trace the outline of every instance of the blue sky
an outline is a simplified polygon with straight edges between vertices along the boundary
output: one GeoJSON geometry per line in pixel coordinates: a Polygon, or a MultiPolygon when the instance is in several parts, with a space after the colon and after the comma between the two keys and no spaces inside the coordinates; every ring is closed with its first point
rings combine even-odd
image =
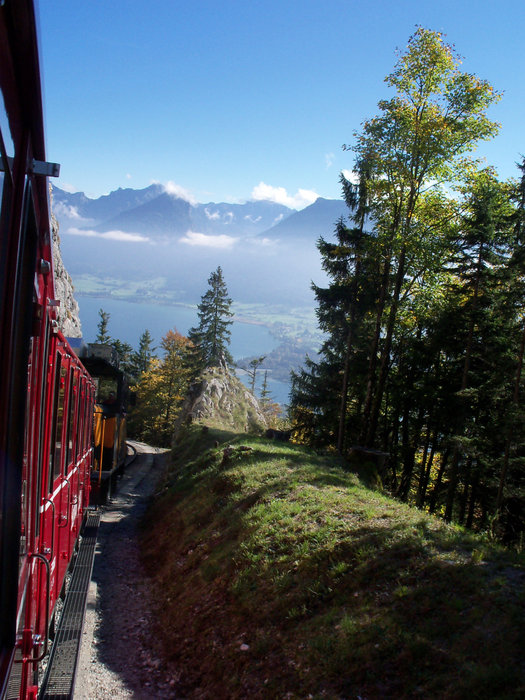
{"type": "Polygon", "coordinates": [[[403,49],[417,24],[443,32],[464,58],[463,69],[488,80],[505,93],[500,103],[491,109],[490,116],[503,124],[498,137],[478,150],[505,177],[516,175],[515,163],[525,151],[525,52],[522,44],[525,27],[524,0],[400,0],[389,2],[383,0],[165,0],[41,0],[38,4],[48,159],[62,164],[60,187],[97,197],[119,187],[143,188],[156,180],[199,201],[242,201],[263,195],[299,208],[310,202],[314,194],[331,198],[340,197],[339,171],[352,168],[352,153],[342,152],[342,143],[350,144],[362,121],[377,112],[377,101],[391,94],[382,79],[394,68],[396,47],[403,49]]]}

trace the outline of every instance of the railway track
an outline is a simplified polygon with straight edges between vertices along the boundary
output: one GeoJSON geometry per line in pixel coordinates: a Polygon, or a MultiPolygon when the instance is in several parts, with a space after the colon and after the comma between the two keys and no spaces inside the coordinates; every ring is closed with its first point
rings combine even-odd
{"type": "MultiPolygon", "coordinates": [[[[93,644],[93,624],[87,640],[83,633],[87,601],[93,593],[93,586],[100,582],[100,571],[103,567],[100,557],[115,533],[110,531],[124,518],[129,517],[128,508],[146,500],[160,471],[160,460],[155,460],[159,450],[140,443],[128,441],[128,455],[123,476],[119,480],[118,489],[111,503],[92,510],[89,514],[83,531],[80,545],[72,571],[60,618],[56,627],[55,636],[39,694],[39,700],[68,700],[72,698],[90,698],[101,697],[99,688],[96,694],[91,690],[85,695],[85,689],[92,684],[88,674],[93,665],[87,667],[79,665],[81,643],[89,646],[93,644]],[[101,531],[103,536],[101,542],[96,541],[101,531]]],[[[91,600],[90,608],[95,607],[105,593],[101,588],[99,600],[91,600]]],[[[113,689],[106,697],[116,697],[113,689]]],[[[128,604],[134,603],[131,597],[128,604]]],[[[88,610],[87,616],[93,613],[88,610]]]]}
{"type": "Polygon", "coordinates": [[[92,572],[98,531],[100,520],[100,513],[99,509],[94,509],[88,516],[82,532],[82,538],[74,564],[63,608],[57,628],[45,674],[39,695],[39,700],[67,700],[72,697],[83,625],[88,590],[92,572]]]}
{"type": "Polygon", "coordinates": [[[92,579],[89,593],[84,632],[79,658],[74,700],[114,700],[118,698],[140,698],[146,700],[175,698],[176,671],[166,668],[152,631],[157,621],[150,608],[149,581],[141,566],[137,536],[137,527],[164,467],[163,451],[140,443],[130,443],[137,451],[130,458],[114,499],[103,509],[92,579]]]}

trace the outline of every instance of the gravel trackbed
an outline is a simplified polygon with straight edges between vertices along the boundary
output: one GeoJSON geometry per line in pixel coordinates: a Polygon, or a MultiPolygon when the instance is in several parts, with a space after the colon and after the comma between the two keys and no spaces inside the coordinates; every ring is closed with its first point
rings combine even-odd
{"type": "Polygon", "coordinates": [[[112,698],[163,699],[180,698],[176,691],[178,676],[176,670],[166,666],[156,645],[154,635],[150,634],[153,620],[150,605],[150,591],[149,580],[140,563],[137,539],[137,526],[164,468],[165,451],[137,442],[128,442],[138,454],[126,471],[111,502],[103,507],[91,585],[89,593],[74,694],[74,700],[100,700],[112,698]]]}

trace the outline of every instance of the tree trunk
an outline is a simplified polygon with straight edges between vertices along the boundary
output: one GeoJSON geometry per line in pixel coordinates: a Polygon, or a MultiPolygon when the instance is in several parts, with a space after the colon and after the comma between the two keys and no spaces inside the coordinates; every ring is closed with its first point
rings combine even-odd
{"type": "Polygon", "coordinates": [[[347,339],[341,393],[341,399],[339,421],[337,443],[337,451],[341,456],[343,452],[346,429],[346,418],[348,394],[350,359],[353,343],[353,327],[354,319],[351,317],[350,326],[347,339]]]}
{"type": "MultiPolygon", "coordinates": [[[[509,433],[506,440],[503,465],[500,474],[496,505],[496,512],[500,511],[503,498],[503,493],[510,459],[511,429],[509,427],[509,433]]],[[[522,332],[520,348],[518,359],[518,363],[514,385],[513,402],[514,407],[518,404],[519,396],[519,390],[525,350],[525,326],[522,332]]]]}
{"type": "Polygon", "coordinates": [[[477,467],[474,474],[470,495],[466,524],[466,528],[472,529],[473,523],[474,513],[476,500],[478,492],[480,479],[480,466],[478,461],[477,467]]]}
{"type": "MultiPolygon", "coordinates": [[[[473,340],[475,325],[475,317],[477,309],[483,250],[483,244],[480,244],[478,255],[473,301],[463,370],[461,386],[461,391],[464,391],[467,387],[473,344],[473,340]]],[[[451,477],[447,494],[445,516],[445,521],[450,522],[452,518],[453,507],[459,478],[459,447],[456,442],[454,449],[451,472],[451,477]]],[[[462,426],[458,423],[458,432],[462,426]]]]}
{"type": "Polygon", "coordinates": [[[448,462],[448,458],[450,453],[450,449],[448,447],[443,454],[437,477],[436,482],[432,491],[429,504],[429,513],[433,514],[435,512],[437,503],[437,499],[442,481],[443,476],[448,462]]]}
{"type": "Polygon", "coordinates": [[[384,266],[376,319],[375,329],[370,354],[367,382],[367,387],[363,411],[362,427],[359,439],[360,444],[365,444],[366,437],[370,416],[377,364],[378,357],[379,343],[381,335],[382,319],[384,311],[389,283],[391,264],[391,253],[389,250],[384,266]]]}
{"type": "Polygon", "coordinates": [[[374,442],[385,385],[389,370],[391,348],[393,335],[399,304],[401,289],[405,271],[406,251],[406,246],[403,246],[399,259],[394,291],[389,316],[386,335],[381,358],[380,371],[371,411],[369,424],[365,442],[365,446],[372,447],[374,442]]]}
{"type": "Polygon", "coordinates": [[[463,491],[460,499],[458,521],[461,526],[464,522],[468,498],[469,490],[471,483],[472,457],[469,456],[466,463],[463,491]]]}
{"type": "Polygon", "coordinates": [[[423,478],[419,485],[417,505],[420,508],[422,508],[425,500],[427,490],[434,458],[437,438],[435,434],[434,436],[431,449],[430,454],[428,458],[423,475],[423,478]]]}

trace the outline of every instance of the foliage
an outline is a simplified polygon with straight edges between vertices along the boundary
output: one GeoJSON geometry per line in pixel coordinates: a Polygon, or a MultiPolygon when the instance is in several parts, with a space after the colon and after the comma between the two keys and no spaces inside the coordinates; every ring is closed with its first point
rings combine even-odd
{"type": "Polygon", "coordinates": [[[147,368],[142,374],[134,390],[136,397],[136,405],[129,419],[130,431],[136,438],[158,446],[170,446],[174,425],[181,404],[189,387],[190,375],[185,362],[185,357],[190,341],[174,329],[167,332],[160,342],[164,355],[160,358],[151,358],[147,368]]]}
{"type": "Polygon", "coordinates": [[[146,329],[142,334],[139,340],[139,347],[138,351],[134,352],[132,359],[133,363],[133,377],[137,380],[148,369],[150,362],[153,358],[156,349],[153,345],[153,339],[148,329],[146,329]]]}
{"type": "Polygon", "coordinates": [[[98,332],[94,342],[99,343],[104,343],[102,344],[110,343],[111,339],[108,332],[108,326],[110,317],[109,313],[100,308],[99,311],[99,315],[100,319],[97,325],[98,332]]]}
{"type": "Polygon", "coordinates": [[[116,351],[118,358],[118,363],[119,369],[125,373],[129,380],[133,380],[135,376],[134,351],[131,345],[116,338],[111,338],[109,343],[116,351]]]}
{"type": "Polygon", "coordinates": [[[266,356],[262,356],[250,360],[249,365],[250,369],[247,371],[251,381],[250,384],[250,388],[253,395],[255,395],[255,391],[256,375],[258,367],[264,362],[266,356]]]}
{"type": "Polygon", "coordinates": [[[106,312],[101,308],[99,311],[100,320],[98,324],[98,333],[94,342],[111,345],[117,353],[119,367],[126,375],[128,382],[135,383],[143,372],[147,369],[150,360],[153,356],[155,348],[152,347],[153,340],[147,328],[141,336],[139,342],[139,349],[136,353],[130,344],[116,338],[112,338],[109,334],[109,326],[110,314],[106,312]]]}
{"type": "Polygon", "coordinates": [[[230,342],[231,334],[230,327],[233,322],[230,318],[234,315],[230,310],[232,299],[228,296],[228,292],[220,265],[216,271],[212,272],[208,280],[209,288],[202,297],[198,309],[199,325],[189,331],[189,337],[193,345],[193,350],[191,358],[191,364],[194,375],[210,366],[216,366],[223,362],[230,364],[234,362],[228,349],[230,342]]]}
{"type": "Polygon", "coordinates": [[[296,438],[315,446],[332,449],[347,457],[355,444],[390,455],[384,483],[400,498],[479,530],[491,527],[507,541],[518,541],[525,528],[525,495],[520,485],[525,449],[521,435],[525,420],[520,389],[525,337],[523,226],[525,181],[501,183],[491,168],[479,169],[469,155],[479,140],[492,137],[499,127],[486,116],[487,108],[500,97],[487,82],[459,70],[459,60],[440,34],[419,27],[385,82],[396,91],[393,98],[379,102],[379,115],[366,121],[354,141],[356,185],[342,177],[343,192],[349,208],[349,221],[337,222],[334,243],[320,238],[318,246],[330,284],[325,288],[315,287],[319,327],[327,334],[318,360],[307,360],[304,368],[293,375],[292,402],[296,438]]]}

